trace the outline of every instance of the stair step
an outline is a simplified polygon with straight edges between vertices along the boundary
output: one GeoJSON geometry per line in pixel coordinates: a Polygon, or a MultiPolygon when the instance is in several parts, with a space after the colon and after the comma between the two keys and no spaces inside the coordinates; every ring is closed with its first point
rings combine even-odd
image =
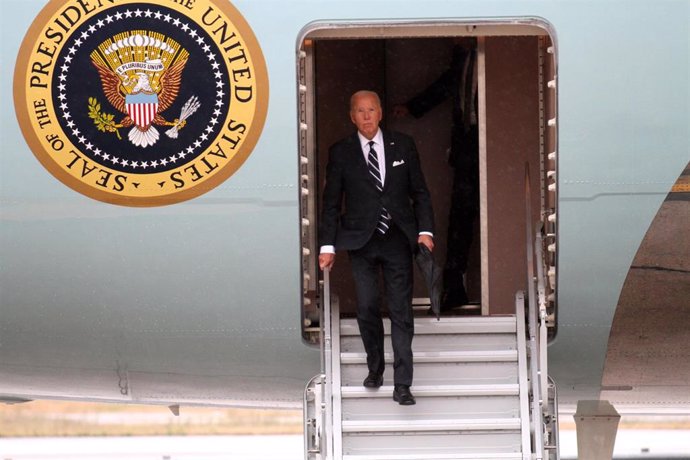
{"type": "MultiPolygon", "coordinates": [[[[500,384],[512,384],[518,382],[518,362],[482,362],[426,363],[415,362],[414,379],[414,387],[434,385],[477,385],[500,384]]],[[[366,364],[350,364],[341,366],[341,386],[361,386],[364,378],[368,372],[366,364]]],[[[390,362],[384,373],[384,383],[393,384],[393,371],[390,362]]]]}
{"type": "MultiPolygon", "coordinates": [[[[514,316],[494,316],[490,317],[459,317],[441,318],[439,321],[434,318],[415,318],[415,335],[434,334],[459,334],[466,333],[471,334],[494,333],[514,333],[516,330],[516,321],[514,316]]],[[[340,335],[343,336],[359,335],[359,329],[357,325],[356,319],[342,319],[340,322],[340,335]]],[[[384,319],[384,334],[390,334],[390,320],[384,319]]]]}
{"type": "MultiPolygon", "coordinates": [[[[415,364],[426,363],[444,363],[467,362],[512,362],[517,361],[517,350],[489,350],[487,351],[442,351],[434,352],[430,351],[420,352],[414,352],[414,360],[415,364]]],[[[343,352],[341,355],[341,364],[366,364],[366,352],[343,352]]],[[[388,352],[383,355],[386,362],[393,362],[393,353],[388,352]]]]}
{"type": "Polygon", "coordinates": [[[385,420],[342,420],[342,433],[365,432],[425,432],[448,431],[482,431],[519,430],[521,426],[519,418],[500,418],[496,419],[447,419],[425,420],[401,420],[397,419],[385,420]]]}
{"type": "MultiPolygon", "coordinates": [[[[476,334],[457,334],[415,335],[412,346],[414,353],[425,352],[466,351],[484,351],[507,350],[517,350],[516,334],[502,333],[484,335],[476,334]]],[[[359,335],[342,337],[340,341],[340,352],[363,352],[364,350],[361,337],[359,335]]],[[[384,350],[387,352],[392,352],[391,340],[390,336],[384,336],[384,350]]]]}
{"type": "Polygon", "coordinates": [[[343,436],[343,459],[358,460],[382,460],[386,459],[395,460],[468,459],[521,459],[521,437],[518,432],[506,431],[466,431],[461,433],[455,432],[423,432],[412,435],[382,432],[378,433],[348,433],[343,436]]]}
{"type": "MultiPolygon", "coordinates": [[[[512,384],[496,384],[474,385],[416,385],[411,388],[413,393],[417,399],[427,397],[460,396],[511,396],[519,394],[519,385],[516,383],[512,384]]],[[[360,385],[360,386],[341,387],[341,395],[342,399],[353,398],[392,398],[393,385],[385,385],[377,389],[368,389],[360,385]]]]}
{"type": "Polygon", "coordinates": [[[383,455],[379,454],[371,455],[366,454],[362,455],[343,455],[342,460],[523,460],[521,453],[490,453],[476,453],[460,454],[456,453],[446,454],[441,453],[439,454],[430,453],[420,454],[397,454],[383,455]]]}
{"type": "Polygon", "coordinates": [[[412,406],[402,406],[392,401],[392,393],[388,393],[389,398],[350,398],[342,400],[342,420],[379,420],[396,419],[403,420],[456,419],[509,418],[518,417],[520,412],[519,399],[517,395],[504,396],[486,395],[423,397],[418,398],[417,404],[412,406]]]}

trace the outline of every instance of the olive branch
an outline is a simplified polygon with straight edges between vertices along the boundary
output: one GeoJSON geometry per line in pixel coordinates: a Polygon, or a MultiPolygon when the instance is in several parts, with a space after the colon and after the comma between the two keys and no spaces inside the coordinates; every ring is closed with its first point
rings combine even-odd
{"type": "Polygon", "coordinates": [[[94,120],[94,123],[99,131],[106,132],[115,132],[119,140],[122,140],[118,130],[117,124],[114,121],[114,115],[101,112],[101,106],[95,98],[91,97],[88,101],[89,111],[89,117],[94,120]]]}

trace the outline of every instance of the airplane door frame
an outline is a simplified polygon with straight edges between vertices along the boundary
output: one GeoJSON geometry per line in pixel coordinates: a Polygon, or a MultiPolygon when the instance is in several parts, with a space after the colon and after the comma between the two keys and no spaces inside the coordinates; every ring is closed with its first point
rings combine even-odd
{"type": "MultiPolygon", "coordinates": [[[[317,226],[317,216],[319,205],[315,143],[315,95],[314,42],[319,40],[421,38],[473,36],[478,38],[478,73],[480,173],[481,292],[482,314],[487,314],[489,306],[489,262],[487,258],[488,244],[488,223],[487,212],[488,194],[487,173],[486,86],[485,37],[504,36],[548,36],[555,43],[555,32],[550,23],[540,18],[523,18],[420,21],[319,21],[307,24],[297,36],[297,112],[298,118],[300,203],[302,252],[301,256],[303,276],[302,287],[304,295],[302,305],[303,335],[310,344],[319,341],[315,329],[310,330],[310,326],[318,321],[320,274],[318,269],[317,226]]],[[[551,212],[555,217],[555,208],[551,212]]]]}

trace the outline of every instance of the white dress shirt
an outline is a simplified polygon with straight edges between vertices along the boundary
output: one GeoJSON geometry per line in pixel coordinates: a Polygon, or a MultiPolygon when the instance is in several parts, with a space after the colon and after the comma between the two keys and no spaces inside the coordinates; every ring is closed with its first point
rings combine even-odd
{"type": "Polygon", "coordinates": [[[362,135],[359,131],[358,134],[365,162],[367,165],[369,162],[368,158],[370,149],[372,147],[377,154],[377,157],[382,184],[384,184],[386,175],[385,149],[381,130],[379,129],[375,135],[371,140],[362,135]],[[374,141],[374,146],[370,147],[369,142],[374,141]]]}

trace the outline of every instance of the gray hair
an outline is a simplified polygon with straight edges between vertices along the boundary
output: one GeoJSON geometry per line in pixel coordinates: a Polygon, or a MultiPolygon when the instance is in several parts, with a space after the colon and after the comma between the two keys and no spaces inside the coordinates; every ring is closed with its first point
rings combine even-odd
{"type": "Polygon", "coordinates": [[[380,108],[381,106],[381,101],[377,93],[373,91],[367,90],[359,90],[352,95],[350,99],[350,110],[352,110],[354,106],[354,102],[356,98],[364,96],[369,96],[374,98],[380,108]]]}

